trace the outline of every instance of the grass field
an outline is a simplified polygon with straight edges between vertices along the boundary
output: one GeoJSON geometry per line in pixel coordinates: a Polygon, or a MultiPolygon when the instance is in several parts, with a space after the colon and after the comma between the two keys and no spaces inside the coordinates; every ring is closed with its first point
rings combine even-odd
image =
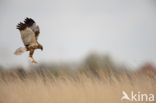
{"type": "MultiPolygon", "coordinates": [[[[45,77],[41,76],[38,74],[35,75],[35,73],[27,76],[22,79],[19,75],[16,75],[16,73],[12,75],[8,74],[5,74],[3,78],[1,78],[0,83],[0,103],[132,103],[127,100],[125,100],[121,101],[122,93],[123,90],[129,93],[132,91],[136,92],[147,93],[151,93],[156,94],[156,80],[145,75],[134,75],[130,77],[125,74],[120,75],[120,79],[118,79],[114,76],[111,76],[111,78],[106,78],[102,72],[99,72],[100,76],[101,77],[97,78],[91,75],[81,74],[77,74],[77,75],[76,79],[70,76],[62,74],[61,76],[57,77],[45,77]]],[[[136,102],[139,103],[144,103],[142,102],[136,102]]],[[[153,103],[155,102],[150,102],[153,103]]]]}

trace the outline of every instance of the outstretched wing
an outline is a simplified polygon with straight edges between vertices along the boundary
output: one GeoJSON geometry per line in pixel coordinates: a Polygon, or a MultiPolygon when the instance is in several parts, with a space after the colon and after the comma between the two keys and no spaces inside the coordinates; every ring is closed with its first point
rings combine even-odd
{"type": "Polygon", "coordinates": [[[36,39],[34,32],[32,30],[32,28],[31,30],[28,26],[24,31],[20,31],[21,35],[21,37],[25,46],[33,46],[38,45],[36,39]]]}
{"type": "Polygon", "coordinates": [[[21,30],[20,31],[24,30],[27,26],[27,25],[21,22],[17,25],[17,29],[21,30]]]}
{"type": "Polygon", "coordinates": [[[17,29],[19,29],[21,36],[23,42],[26,47],[38,45],[36,39],[35,33],[33,32],[31,28],[30,28],[25,24],[20,22],[17,26],[17,29]]]}
{"type": "Polygon", "coordinates": [[[37,41],[40,31],[40,29],[38,25],[37,26],[34,20],[30,18],[26,18],[24,21],[25,24],[32,29],[32,30],[35,34],[36,39],[37,41]]]}

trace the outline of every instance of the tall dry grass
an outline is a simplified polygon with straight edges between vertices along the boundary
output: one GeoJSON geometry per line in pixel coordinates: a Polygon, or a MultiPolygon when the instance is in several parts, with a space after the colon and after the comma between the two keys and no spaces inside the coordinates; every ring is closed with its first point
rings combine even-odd
{"type": "MultiPolygon", "coordinates": [[[[62,73],[61,76],[42,76],[37,73],[30,74],[22,78],[19,74],[15,73],[14,72],[11,76],[10,73],[3,75],[3,78],[0,79],[0,103],[128,103],[128,101],[127,100],[121,101],[122,93],[123,90],[129,93],[133,91],[137,93],[138,91],[142,93],[151,93],[156,94],[156,80],[145,75],[134,75],[129,77],[125,73],[121,74],[119,78],[118,77],[112,75],[111,78],[106,78],[103,72],[98,72],[99,76],[98,78],[94,76],[90,73],[88,71],[88,74],[84,73],[80,73],[73,77],[62,73]]],[[[43,73],[45,74],[49,75],[48,72],[43,73]]],[[[141,102],[136,102],[139,103],[143,103],[141,102]]],[[[155,102],[150,102],[153,103],[155,102]]]]}
{"type": "MultiPolygon", "coordinates": [[[[141,92],[139,93],[144,93],[148,94],[149,93],[156,94],[156,70],[150,65],[145,66],[142,70],[138,71],[132,72],[125,71],[125,67],[121,66],[117,66],[110,57],[106,56],[96,55],[93,54],[89,56],[83,61],[78,65],[71,65],[63,64],[59,65],[55,64],[42,64],[36,67],[30,67],[30,70],[26,71],[19,67],[14,69],[7,70],[0,67],[0,103],[126,103],[130,102],[126,100],[122,101],[120,100],[122,96],[122,91],[124,91],[130,95],[130,92],[133,91],[136,93],[141,92]]],[[[144,102],[136,102],[139,103],[146,103],[144,102]]]]}

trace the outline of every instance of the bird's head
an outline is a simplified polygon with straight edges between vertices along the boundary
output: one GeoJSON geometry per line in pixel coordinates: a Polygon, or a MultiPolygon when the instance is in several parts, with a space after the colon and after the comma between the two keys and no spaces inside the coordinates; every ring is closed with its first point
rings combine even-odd
{"type": "Polygon", "coordinates": [[[38,46],[39,50],[40,48],[43,52],[43,47],[40,43],[38,46]]]}

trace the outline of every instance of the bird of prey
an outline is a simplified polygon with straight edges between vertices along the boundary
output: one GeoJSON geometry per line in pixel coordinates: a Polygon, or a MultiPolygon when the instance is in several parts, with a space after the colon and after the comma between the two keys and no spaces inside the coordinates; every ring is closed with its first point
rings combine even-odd
{"type": "Polygon", "coordinates": [[[26,51],[29,51],[29,56],[32,60],[33,63],[38,63],[34,60],[33,56],[34,52],[35,49],[39,49],[43,50],[43,46],[39,43],[38,42],[38,37],[40,33],[40,31],[39,27],[35,22],[34,20],[30,18],[27,18],[23,21],[25,22],[21,22],[17,24],[17,28],[20,32],[22,41],[23,41],[25,47],[21,47],[17,49],[16,48],[15,55],[20,55],[26,51]]]}

